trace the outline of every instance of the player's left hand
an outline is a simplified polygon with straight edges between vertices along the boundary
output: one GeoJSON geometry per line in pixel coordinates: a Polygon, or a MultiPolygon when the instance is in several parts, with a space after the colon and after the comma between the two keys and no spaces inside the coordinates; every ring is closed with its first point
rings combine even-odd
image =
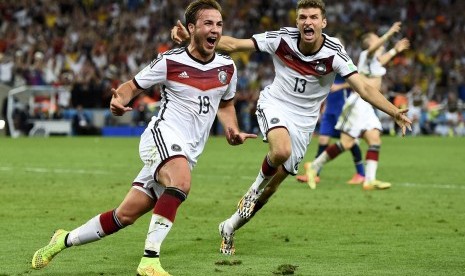
{"type": "Polygon", "coordinates": [[[398,52],[396,53],[401,53],[401,52],[410,48],[410,41],[406,38],[404,38],[395,43],[394,49],[398,52]]]}
{"type": "Polygon", "coordinates": [[[181,22],[182,21],[178,20],[176,26],[173,27],[171,31],[171,38],[175,43],[180,44],[189,39],[190,37],[189,33],[185,27],[181,22]]]}
{"type": "Polygon", "coordinates": [[[395,121],[402,131],[402,136],[405,136],[406,132],[406,129],[409,129],[411,132],[412,130],[411,126],[412,122],[411,121],[406,115],[408,111],[408,109],[400,109],[395,115],[394,117],[395,121]]]}
{"type": "Polygon", "coordinates": [[[246,139],[251,138],[257,138],[257,135],[255,134],[251,134],[242,132],[238,132],[232,129],[233,128],[228,128],[226,132],[226,138],[229,144],[234,146],[237,145],[243,144],[246,139]]]}

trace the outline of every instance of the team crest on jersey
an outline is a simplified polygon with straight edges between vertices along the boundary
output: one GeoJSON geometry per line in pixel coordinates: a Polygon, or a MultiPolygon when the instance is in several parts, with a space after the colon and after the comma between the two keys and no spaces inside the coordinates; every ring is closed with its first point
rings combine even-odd
{"type": "Polygon", "coordinates": [[[218,74],[218,78],[219,80],[222,84],[226,84],[227,82],[227,74],[226,72],[221,70],[218,74]]]}
{"type": "Polygon", "coordinates": [[[179,145],[175,144],[174,143],[171,147],[171,150],[175,152],[180,152],[181,151],[181,147],[179,145]]]}
{"type": "Polygon", "coordinates": [[[327,69],[326,70],[326,65],[324,63],[320,63],[316,65],[315,68],[316,72],[322,75],[325,74],[327,69]]]}
{"type": "Polygon", "coordinates": [[[276,124],[280,122],[279,118],[272,118],[270,122],[272,123],[270,124],[276,124]]]}

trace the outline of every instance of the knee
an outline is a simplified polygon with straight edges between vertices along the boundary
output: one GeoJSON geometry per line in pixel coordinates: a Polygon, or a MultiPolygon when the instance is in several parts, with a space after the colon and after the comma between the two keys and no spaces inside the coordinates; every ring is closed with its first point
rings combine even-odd
{"type": "Polygon", "coordinates": [[[367,140],[367,144],[370,146],[375,145],[380,146],[381,144],[381,138],[379,137],[372,137],[374,138],[370,138],[368,142],[367,140]]]}
{"type": "Polygon", "coordinates": [[[345,151],[346,150],[350,150],[353,146],[355,144],[355,140],[343,140],[345,141],[340,141],[341,144],[345,151]]]}
{"type": "Polygon", "coordinates": [[[129,212],[128,212],[124,210],[117,209],[115,213],[116,216],[120,223],[124,226],[128,226],[134,224],[134,222],[141,216],[135,213],[129,212]]]}
{"type": "Polygon", "coordinates": [[[190,179],[182,179],[174,183],[173,187],[175,187],[179,189],[185,193],[187,195],[188,195],[190,191],[191,183],[190,179]]]}
{"type": "Polygon", "coordinates": [[[175,173],[169,173],[165,171],[160,171],[158,178],[158,182],[160,183],[166,187],[174,187],[181,190],[182,191],[187,195],[189,193],[191,185],[191,179],[190,172],[188,173],[179,172],[175,173]]]}
{"type": "Polygon", "coordinates": [[[277,148],[270,152],[270,158],[274,165],[280,165],[284,163],[291,155],[292,151],[290,146],[284,146],[277,148]]]}

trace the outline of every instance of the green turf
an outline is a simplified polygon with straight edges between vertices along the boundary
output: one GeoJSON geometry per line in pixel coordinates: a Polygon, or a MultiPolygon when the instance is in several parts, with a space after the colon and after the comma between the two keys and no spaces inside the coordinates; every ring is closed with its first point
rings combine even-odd
{"type": "MultiPolygon", "coordinates": [[[[236,233],[236,256],[228,257],[219,254],[218,223],[234,211],[237,202],[255,177],[268,146],[259,139],[237,147],[228,146],[225,139],[212,137],[193,174],[192,189],[187,201],[179,209],[175,224],[162,247],[162,265],[174,275],[270,275],[290,273],[295,266],[295,275],[465,275],[465,139],[428,137],[414,138],[384,137],[378,174],[379,178],[394,183],[391,190],[363,192],[359,186],[350,186],[343,183],[353,174],[350,155],[346,153],[325,167],[317,190],[312,190],[288,177],[278,192],[250,223],[236,233]]],[[[39,271],[30,268],[30,261],[34,251],[47,243],[54,229],[62,227],[70,231],[98,213],[114,208],[123,198],[140,167],[137,138],[56,138],[45,139],[0,139],[0,275],[134,275],[143,250],[149,216],[144,216],[134,225],[99,242],[69,249],[58,255],[49,266],[39,271]]],[[[315,138],[305,160],[311,160],[315,152],[316,144],[315,138]]]]}

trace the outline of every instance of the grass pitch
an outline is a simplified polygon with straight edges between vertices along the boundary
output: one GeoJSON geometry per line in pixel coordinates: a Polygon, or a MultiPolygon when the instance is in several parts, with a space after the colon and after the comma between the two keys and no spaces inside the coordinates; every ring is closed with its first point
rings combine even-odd
{"type": "MultiPolygon", "coordinates": [[[[245,145],[231,148],[222,137],[212,137],[193,172],[192,190],[186,202],[181,205],[173,228],[162,247],[161,260],[165,269],[174,275],[348,275],[465,275],[465,139],[428,137],[408,138],[383,137],[378,178],[394,183],[392,189],[384,191],[362,191],[361,187],[344,184],[354,172],[351,157],[348,152],[324,167],[322,181],[315,191],[289,177],[277,193],[252,221],[236,233],[236,256],[228,257],[219,254],[218,223],[233,213],[237,202],[255,178],[268,146],[259,139],[247,141],[245,145]]],[[[35,250],[47,244],[54,230],[60,228],[71,230],[99,213],[116,207],[123,198],[142,164],[138,156],[138,138],[53,138],[47,139],[12,139],[0,138],[0,275],[134,275],[141,256],[150,217],[145,215],[136,224],[98,242],[65,250],[56,257],[48,267],[37,271],[30,268],[30,261],[35,250]]],[[[315,138],[304,161],[313,160],[317,142],[315,138]]]]}

